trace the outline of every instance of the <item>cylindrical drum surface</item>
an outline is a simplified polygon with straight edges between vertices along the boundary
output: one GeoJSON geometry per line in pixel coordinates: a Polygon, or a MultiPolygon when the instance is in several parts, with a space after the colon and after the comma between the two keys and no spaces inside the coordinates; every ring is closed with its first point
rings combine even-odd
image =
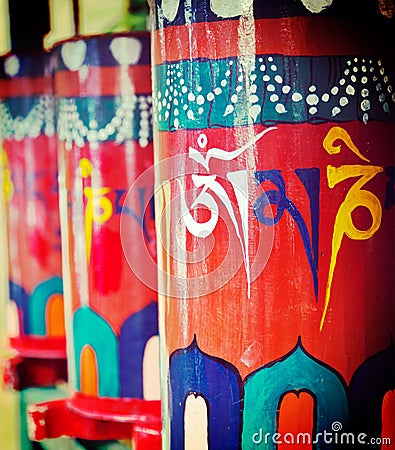
{"type": "MultiPolygon", "coordinates": [[[[17,335],[12,337],[11,344],[23,357],[44,358],[65,358],[65,335],[61,265],[61,250],[57,179],[58,174],[55,129],[55,117],[52,76],[49,55],[43,51],[24,55],[10,55],[2,58],[0,66],[0,135],[2,139],[1,157],[5,168],[5,185],[7,204],[7,220],[8,234],[10,298],[19,321],[17,335]]],[[[13,320],[10,314],[7,320],[13,320]]]]}
{"type": "Polygon", "coordinates": [[[357,2],[292,0],[274,1],[219,1],[155,0],[153,7],[153,70],[156,168],[158,176],[156,213],[158,253],[164,449],[234,449],[277,448],[282,444],[305,444],[305,448],[330,448],[360,439],[378,447],[382,439],[394,438],[394,333],[395,329],[394,282],[394,126],[395,112],[393,35],[388,19],[381,15],[376,1],[357,2]]]}
{"type": "MultiPolygon", "coordinates": [[[[68,346],[69,370],[75,394],[70,404],[80,413],[93,417],[110,419],[119,416],[129,421],[131,412],[121,400],[130,398],[157,400],[159,392],[159,375],[156,362],[158,326],[157,321],[157,293],[140,282],[130,268],[122,247],[120,225],[122,216],[125,226],[125,233],[136,227],[143,230],[140,236],[154,251],[155,237],[153,207],[145,210],[144,206],[152,196],[153,176],[136,192],[128,193],[134,182],[153,162],[151,111],[151,89],[149,33],[142,32],[131,35],[112,35],[73,40],[59,44],[55,49],[57,60],[55,84],[58,118],[62,244],[64,250],[65,288],[68,346]]],[[[131,243],[130,254],[138,260],[139,255],[131,243]]]]}

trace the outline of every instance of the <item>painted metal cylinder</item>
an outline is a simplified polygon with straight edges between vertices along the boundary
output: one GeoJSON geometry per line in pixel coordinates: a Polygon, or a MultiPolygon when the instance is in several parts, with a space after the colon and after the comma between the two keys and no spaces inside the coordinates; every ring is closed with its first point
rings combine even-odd
{"type": "Polygon", "coordinates": [[[377,1],[356,2],[291,0],[275,1],[221,1],[155,0],[153,7],[153,70],[156,166],[158,179],[156,216],[158,251],[164,449],[237,449],[276,448],[284,444],[296,443],[325,448],[360,439],[378,447],[381,439],[394,438],[394,351],[395,312],[394,295],[394,123],[395,117],[393,24],[380,13],[377,1]]]}
{"type": "MultiPolygon", "coordinates": [[[[9,287],[11,304],[17,324],[10,342],[22,358],[28,358],[31,364],[29,377],[34,378],[40,364],[37,360],[47,359],[47,365],[57,364],[54,360],[63,360],[64,373],[66,353],[61,258],[60,226],[57,179],[57,151],[56,146],[54,97],[50,56],[44,52],[33,52],[25,55],[9,55],[2,58],[0,66],[0,135],[2,139],[1,155],[5,169],[9,263],[9,287]]],[[[41,384],[36,378],[32,384],[41,384]]],[[[12,322],[13,313],[7,319],[12,322]]],[[[23,384],[30,384],[27,378],[23,384]]]]}
{"type": "MultiPolygon", "coordinates": [[[[153,162],[151,106],[150,47],[149,33],[112,35],[71,40],[57,45],[54,50],[57,62],[55,84],[58,119],[62,245],[64,250],[65,288],[70,383],[76,392],[68,403],[72,410],[82,416],[103,420],[131,422],[138,416],[135,401],[152,400],[154,405],[158,405],[159,394],[157,301],[156,291],[146,287],[133,273],[124,254],[121,239],[121,216],[125,224],[125,236],[134,227],[143,230],[142,237],[154,250],[155,238],[153,208],[144,211],[143,202],[151,199],[153,188],[153,176],[135,193],[129,191],[135,181],[153,162]]],[[[133,258],[139,259],[139,254],[132,249],[133,258]]]]}

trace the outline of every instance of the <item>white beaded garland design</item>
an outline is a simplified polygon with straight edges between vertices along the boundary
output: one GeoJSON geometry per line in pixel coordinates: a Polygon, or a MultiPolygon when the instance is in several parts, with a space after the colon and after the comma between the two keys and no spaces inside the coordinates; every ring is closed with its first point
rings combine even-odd
{"type": "MultiPolygon", "coordinates": [[[[147,147],[151,134],[152,122],[152,95],[136,95],[132,92],[133,86],[128,74],[129,65],[137,64],[142,54],[142,46],[139,40],[131,37],[118,37],[111,40],[109,47],[112,55],[119,65],[120,74],[121,94],[113,99],[111,107],[114,111],[113,117],[104,125],[100,128],[97,120],[93,118],[85,120],[78,108],[78,102],[76,98],[61,98],[58,103],[58,122],[57,127],[59,140],[65,141],[66,149],[71,150],[74,143],[77,147],[83,147],[87,141],[92,150],[98,149],[99,143],[111,139],[120,144],[127,140],[137,139],[141,147],[147,147]],[[137,124],[138,136],[134,135],[137,124]]],[[[84,65],[87,54],[87,44],[82,41],[64,43],[61,50],[62,59],[65,65],[70,71],[79,71],[80,77],[88,72],[88,65],[84,65]]]]}
{"type": "Polygon", "coordinates": [[[83,147],[87,141],[91,149],[94,150],[98,148],[100,142],[115,138],[115,141],[120,144],[127,140],[133,139],[133,128],[134,126],[136,107],[139,113],[138,140],[141,147],[146,147],[149,142],[151,124],[152,108],[152,99],[151,95],[131,95],[123,96],[119,98],[120,104],[115,108],[114,115],[109,122],[98,130],[98,122],[92,118],[88,124],[84,123],[78,110],[76,100],[74,99],[61,99],[59,103],[58,132],[59,139],[66,142],[66,149],[71,150],[73,143],[79,147],[83,147]]]}
{"type": "Polygon", "coordinates": [[[33,106],[24,118],[20,115],[13,117],[6,100],[0,100],[0,136],[4,139],[15,138],[18,142],[27,137],[32,138],[36,138],[43,132],[46,136],[51,137],[55,135],[54,112],[54,98],[50,95],[42,95],[36,99],[33,106]]]}

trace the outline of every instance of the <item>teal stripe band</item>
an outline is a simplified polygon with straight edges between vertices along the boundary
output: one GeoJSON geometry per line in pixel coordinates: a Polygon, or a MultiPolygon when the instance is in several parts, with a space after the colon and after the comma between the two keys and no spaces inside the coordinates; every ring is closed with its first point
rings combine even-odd
{"type": "Polygon", "coordinates": [[[385,121],[395,121],[395,95],[393,91],[394,67],[393,62],[376,59],[356,57],[295,57],[276,55],[259,55],[255,57],[185,61],[160,65],[155,68],[158,89],[154,100],[155,117],[158,123],[159,130],[168,131],[179,129],[199,129],[240,126],[252,124],[272,125],[278,123],[312,123],[358,121],[367,122],[372,120],[385,121]]]}

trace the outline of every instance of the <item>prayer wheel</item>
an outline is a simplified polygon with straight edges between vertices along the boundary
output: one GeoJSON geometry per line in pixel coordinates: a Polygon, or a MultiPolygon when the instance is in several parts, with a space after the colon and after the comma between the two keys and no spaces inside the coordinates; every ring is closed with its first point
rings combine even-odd
{"type": "Polygon", "coordinates": [[[160,444],[159,363],[158,342],[157,292],[142,283],[133,273],[124,254],[121,237],[121,216],[125,226],[122,232],[132,247],[133,258],[139,260],[138,250],[134,250],[133,237],[142,230],[141,237],[152,250],[155,259],[155,235],[153,206],[145,210],[142,205],[153,196],[153,176],[135,192],[128,193],[138,177],[153,164],[151,105],[150,42],[148,31],[73,39],[60,43],[53,50],[56,61],[55,86],[58,115],[58,135],[60,199],[62,239],[70,384],[74,394],[66,402],[48,403],[48,414],[38,404],[30,411],[36,425],[35,438],[53,437],[62,433],[87,439],[141,439],[146,442],[147,430],[151,435],[151,449],[160,444]],[[61,416],[72,417],[67,425],[62,422],[61,416]],[[41,418],[46,425],[40,427],[41,418]]]}
{"type": "Polygon", "coordinates": [[[20,388],[38,385],[52,385],[59,379],[66,379],[66,356],[61,257],[60,229],[57,176],[58,172],[55,127],[55,116],[52,74],[49,55],[42,51],[32,51],[28,53],[6,55],[0,59],[0,135],[2,139],[1,157],[4,168],[9,258],[9,289],[10,301],[8,321],[16,323],[10,339],[11,347],[17,351],[17,356],[7,361],[6,377],[11,385],[20,388]]]}
{"type": "Polygon", "coordinates": [[[395,118],[393,22],[381,13],[377,1],[301,0],[218,1],[154,0],[152,8],[154,131],[156,175],[156,211],[163,418],[163,450],[272,449],[294,443],[303,448],[334,448],[339,444],[372,445],[376,448],[394,438],[395,329],[394,278],[394,178],[395,118]]]}

